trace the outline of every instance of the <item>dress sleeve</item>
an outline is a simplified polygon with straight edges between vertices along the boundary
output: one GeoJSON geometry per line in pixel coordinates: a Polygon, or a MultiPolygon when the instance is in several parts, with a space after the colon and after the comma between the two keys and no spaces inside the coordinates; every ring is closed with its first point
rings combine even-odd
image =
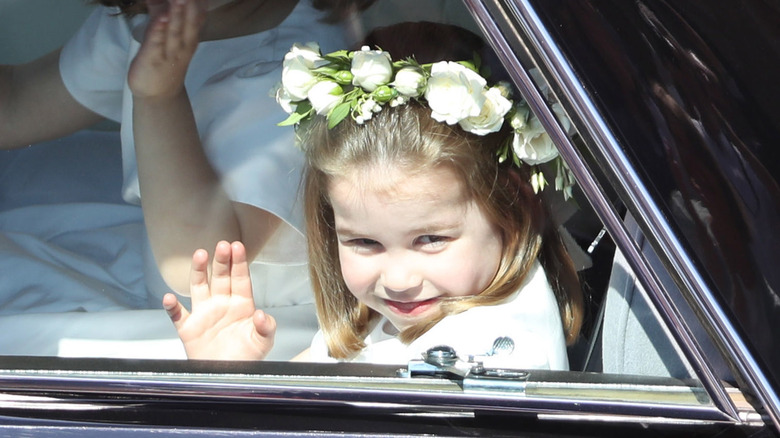
{"type": "Polygon", "coordinates": [[[204,150],[219,176],[225,190],[233,201],[255,206],[272,213],[285,222],[265,246],[256,261],[271,263],[300,263],[305,261],[305,241],[303,235],[303,211],[300,196],[301,172],[304,165],[302,153],[295,143],[295,131],[290,127],[280,127],[276,125],[287,116],[268,94],[281,76],[279,61],[244,66],[216,80],[205,83],[191,98],[204,150]]]}
{"type": "Polygon", "coordinates": [[[256,261],[265,263],[286,264],[306,262],[302,197],[300,189],[304,162],[303,154],[296,144],[294,128],[276,126],[288,116],[275,101],[272,92],[281,79],[282,59],[294,42],[307,41],[318,41],[325,47],[344,47],[343,29],[339,26],[329,25],[320,20],[322,13],[313,8],[308,1],[300,1],[290,16],[279,26],[269,31],[249,37],[228,41],[201,43],[188,75],[188,88],[205,152],[219,175],[225,189],[232,200],[261,208],[281,218],[284,223],[259,254],[256,261]],[[232,44],[229,52],[225,52],[227,44],[232,44]]]}
{"type": "Polygon", "coordinates": [[[118,12],[115,8],[97,7],[77,32],[64,46],[59,61],[60,71],[64,84],[73,97],[84,106],[105,117],[118,122],[121,118],[123,89],[125,84],[128,61],[128,48],[132,38],[128,22],[118,12]]]}

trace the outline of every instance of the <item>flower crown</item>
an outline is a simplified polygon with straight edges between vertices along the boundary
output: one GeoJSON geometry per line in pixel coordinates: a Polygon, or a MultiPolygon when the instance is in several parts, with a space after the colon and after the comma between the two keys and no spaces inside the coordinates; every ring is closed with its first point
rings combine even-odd
{"type": "MultiPolygon", "coordinates": [[[[454,62],[444,61],[431,64],[420,64],[412,58],[393,62],[389,53],[364,46],[358,51],[338,51],[323,55],[316,43],[294,44],[284,59],[281,85],[275,90],[275,99],[290,116],[278,126],[301,125],[318,115],[326,117],[328,128],[333,128],[348,117],[362,125],[386,105],[393,107],[405,104],[411,99],[426,103],[431,109],[431,117],[437,121],[453,125],[457,123],[463,130],[480,136],[499,131],[506,121],[513,129],[513,134],[497,152],[499,163],[511,158],[518,167],[524,163],[532,166],[531,183],[536,193],[544,189],[547,183],[539,164],[554,162],[556,171],[555,190],[561,190],[567,199],[571,196],[574,178],[542,125],[523,99],[513,102],[511,85],[504,81],[489,87],[485,78],[478,73],[479,60],[454,62]]],[[[573,127],[558,103],[553,103],[552,108],[571,136],[573,127]]],[[[552,96],[549,89],[543,87],[542,91],[549,101],[552,96]]],[[[531,74],[539,75],[534,69],[531,74]]]]}

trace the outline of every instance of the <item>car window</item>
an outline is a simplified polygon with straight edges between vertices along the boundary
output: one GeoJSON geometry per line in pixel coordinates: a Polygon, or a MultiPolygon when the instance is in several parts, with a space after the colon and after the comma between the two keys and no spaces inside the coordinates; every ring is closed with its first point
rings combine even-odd
{"type": "MultiPolygon", "coordinates": [[[[0,254],[4,278],[15,278],[0,306],[0,387],[19,395],[32,381],[36,391],[63,394],[118,394],[132,401],[139,393],[154,398],[185,399],[195,393],[204,399],[237,401],[265,398],[267,402],[289,403],[297,397],[320,403],[384,404],[416,410],[544,412],[541,417],[586,411],[648,419],[653,415],[705,424],[731,421],[732,410],[754,413],[749,403],[734,404],[741,395],[732,376],[713,378],[731,410],[701,382],[701,370],[690,363],[690,347],[671,324],[667,308],[657,309],[658,300],[672,302],[676,317],[691,321],[691,332],[701,331],[699,351],[712,351],[713,361],[725,368],[716,347],[697,320],[697,310],[685,300],[676,279],[665,273],[667,268],[614,186],[620,183],[605,177],[597,165],[586,169],[602,188],[601,199],[594,202],[591,186],[575,185],[570,200],[552,189],[547,198],[585,290],[585,316],[580,338],[566,349],[570,371],[481,369],[466,356],[454,362],[441,358],[444,348],[399,365],[286,363],[293,355],[309,346],[318,328],[312,300],[296,295],[288,303],[264,296],[256,300],[270,303],[279,328],[274,352],[266,363],[187,361],[175,329],[160,305],[160,294],[141,292],[161,284],[161,277],[145,277],[143,263],[150,259],[140,208],[124,200],[119,126],[105,122],[69,137],[21,150],[0,152],[0,191],[0,254]],[[624,253],[615,245],[612,226],[601,210],[612,210],[634,251],[624,253]],[[644,285],[645,270],[652,272],[663,297],[657,297],[644,285]],[[129,253],[141,260],[129,270],[111,265],[129,253]],[[71,159],[77,151],[84,159],[71,159]]],[[[496,35],[511,35],[514,22],[499,15],[499,9],[481,8],[477,2],[382,0],[343,24],[350,39],[358,42],[374,28],[404,21],[433,21],[457,25],[483,36],[497,51],[493,73],[514,83],[518,94],[528,100],[533,111],[546,107],[545,123],[563,125],[570,116],[552,109],[562,96],[550,73],[531,52],[496,42],[496,35]],[[542,99],[544,89],[550,89],[549,99],[542,99]]],[[[68,38],[95,7],[62,0],[54,10],[49,2],[27,0],[0,4],[0,63],[18,63],[50,50],[68,38]],[[39,17],[22,29],[4,25],[11,16],[39,17]]],[[[593,134],[574,130],[550,135],[556,143],[561,133],[571,152],[562,152],[566,161],[577,149],[587,162],[593,134]]],[[[271,266],[272,274],[284,279],[305,279],[300,268],[271,266]]],[[[555,169],[546,178],[554,185],[555,169]]]]}

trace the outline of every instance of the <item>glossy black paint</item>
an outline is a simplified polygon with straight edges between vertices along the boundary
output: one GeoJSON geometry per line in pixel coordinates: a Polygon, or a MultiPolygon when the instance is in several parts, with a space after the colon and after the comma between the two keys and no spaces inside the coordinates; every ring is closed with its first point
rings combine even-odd
{"type": "Polygon", "coordinates": [[[780,2],[755,0],[738,2],[726,1],[597,0],[593,1],[539,0],[532,2],[620,143],[625,147],[652,194],[674,226],[721,301],[770,376],[776,391],[780,388],[780,349],[776,348],[775,335],[780,333],[780,186],[780,88],[777,83],[780,66],[780,2]]]}

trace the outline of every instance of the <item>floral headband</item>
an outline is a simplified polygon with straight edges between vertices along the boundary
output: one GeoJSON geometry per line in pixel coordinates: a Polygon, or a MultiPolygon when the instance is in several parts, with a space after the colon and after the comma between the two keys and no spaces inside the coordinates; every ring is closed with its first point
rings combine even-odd
{"type": "MultiPolygon", "coordinates": [[[[412,58],[393,62],[389,53],[364,46],[360,51],[339,51],[323,55],[316,43],[294,45],[284,58],[281,85],[274,90],[276,100],[290,116],[278,126],[298,125],[306,122],[318,115],[325,117],[331,129],[348,117],[362,125],[386,105],[393,107],[405,104],[411,99],[426,103],[431,109],[431,117],[437,121],[453,125],[457,123],[463,130],[480,136],[499,131],[506,121],[513,129],[513,134],[498,152],[499,163],[511,158],[518,167],[524,163],[532,166],[531,183],[536,193],[548,184],[538,165],[554,161],[556,175],[554,188],[563,192],[565,199],[571,197],[574,178],[544,128],[523,99],[513,103],[511,85],[505,81],[489,87],[485,78],[478,73],[477,62],[456,62],[446,61],[421,65],[412,58]]],[[[553,103],[552,108],[570,135],[574,129],[558,103],[553,103]]],[[[542,90],[548,100],[552,97],[548,88],[542,90]]]]}

